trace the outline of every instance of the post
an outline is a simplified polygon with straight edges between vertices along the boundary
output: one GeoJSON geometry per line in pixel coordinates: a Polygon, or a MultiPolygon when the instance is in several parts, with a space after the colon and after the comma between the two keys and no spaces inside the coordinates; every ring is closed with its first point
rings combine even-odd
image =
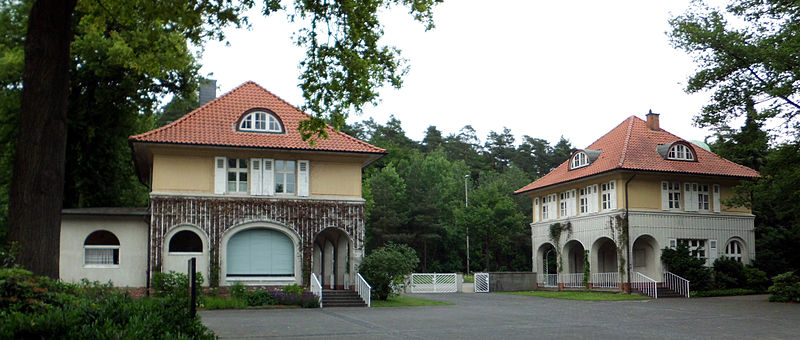
{"type": "Polygon", "coordinates": [[[196,258],[192,257],[188,262],[188,270],[189,284],[188,284],[190,299],[190,314],[192,318],[196,317],[196,258]]]}
{"type": "MultiPolygon", "coordinates": [[[[466,229],[466,245],[467,269],[466,273],[469,274],[470,270],[470,263],[469,230],[469,226],[467,222],[466,229]]],[[[467,174],[464,179],[465,185],[465,207],[468,208],[468,179],[471,175],[467,174]]]]}

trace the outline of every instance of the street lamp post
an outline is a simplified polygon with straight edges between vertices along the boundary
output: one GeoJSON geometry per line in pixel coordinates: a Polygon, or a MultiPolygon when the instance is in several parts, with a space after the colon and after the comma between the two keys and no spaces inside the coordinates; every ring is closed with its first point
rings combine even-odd
{"type": "MultiPolygon", "coordinates": [[[[466,228],[466,244],[467,266],[467,274],[469,274],[470,270],[470,263],[469,230],[469,223],[467,223],[466,228]]],[[[465,207],[468,208],[468,180],[470,176],[468,173],[465,177],[464,181],[465,185],[465,207]]]]}

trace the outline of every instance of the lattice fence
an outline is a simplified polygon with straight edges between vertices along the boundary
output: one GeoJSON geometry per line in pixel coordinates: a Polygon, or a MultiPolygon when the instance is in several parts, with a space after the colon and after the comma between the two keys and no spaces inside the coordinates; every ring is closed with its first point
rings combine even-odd
{"type": "Polygon", "coordinates": [[[490,283],[489,273],[474,273],[474,288],[476,293],[488,293],[490,290],[489,281],[490,283]]]}
{"type": "Polygon", "coordinates": [[[412,273],[411,280],[411,291],[414,293],[452,293],[457,292],[456,273],[412,273]]]}

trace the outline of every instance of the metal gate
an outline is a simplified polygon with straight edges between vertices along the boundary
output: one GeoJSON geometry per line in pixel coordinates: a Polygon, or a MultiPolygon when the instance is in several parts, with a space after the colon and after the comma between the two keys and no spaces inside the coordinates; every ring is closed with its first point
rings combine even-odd
{"type": "Polygon", "coordinates": [[[453,293],[457,292],[456,273],[412,273],[411,278],[411,289],[412,293],[453,293]]]}
{"type": "Polygon", "coordinates": [[[474,288],[476,293],[488,293],[490,289],[489,286],[489,273],[474,273],[474,288]]]}

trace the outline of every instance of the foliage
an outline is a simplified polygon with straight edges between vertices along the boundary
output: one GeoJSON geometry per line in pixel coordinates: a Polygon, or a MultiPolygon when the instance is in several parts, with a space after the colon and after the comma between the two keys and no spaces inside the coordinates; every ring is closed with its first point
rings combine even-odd
{"type": "Polygon", "coordinates": [[[787,272],[773,277],[774,284],[768,290],[770,294],[769,301],[774,302],[800,302],[800,278],[793,272],[787,272]]]}
{"type": "Polygon", "coordinates": [[[610,293],[590,291],[523,291],[519,292],[502,292],[505,294],[551,298],[574,300],[593,301],[607,301],[630,300],[637,300],[650,299],[650,297],[645,296],[628,294],[610,293]]]}
{"type": "Polygon", "coordinates": [[[752,289],[740,288],[731,288],[729,289],[720,289],[697,291],[691,291],[690,294],[691,297],[704,297],[727,296],[731,296],[750,295],[763,293],[763,291],[756,290],[752,289]]]}
{"type": "Polygon", "coordinates": [[[462,281],[464,283],[474,283],[474,275],[469,274],[465,274],[464,276],[463,274],[462,281]]]}
{"type": "Polygon", "coordinates": [[[584,250],[583,258],[584,262],[584,269],[583,274],[582,283],[588,290],[589,288],[589,283],[591,280],[591,271],[589,257],[589,250],[584,250]]]}
{"type": "Polygon", "coordinates": [[[665,248],[662,251],[661,260],[669,271],[690,281],[690,290],[704,290],[708,288],[711,283],[711,271],[705,267],[705,260],[697,258],[691,254],[686,244],[679,243],[675,249],[665,248]]]}
{"type": "MultiPolygon", "coordinates": [[[[170,271],[168,273],[158,272],[154,273],[152,279],[152,287],[156,297],[176,297],[182,299],[189,299],[189,279],[187,274],[170,271]]],[[[197,288],[197,294],[200,296],[203,290],[202,287],[204,280],[201,273],[197,271],[195,281],[197,288]]]]}
{"type": "Polygon", "coordinates": [[[767,290],[771,283],[770,279],[765,272],[757,268],[749,266],[745,266],[744,271],[746,282],[745,287],[752,289],[758,292],[763,292],[767,290]]]}
{"type": "Polygon", "coordinates": [[[453,305],[453,303],[434,300],[415,297],[405,296],[390,296],[387,300],[375,300],[371,302],[371,307],[399,307],[422,306],[436,306],[453,305]]]}
{"type": "Polygon", "coordinates": [[[257,290],[252,292],[247,293],[245,300],[248,306],[262,306],[277,305],[278,301],[272,296],[269,291],[261,290],[257,290]]]}
{"type": "Polygon", "coordinates": [[[287,285],[282,287],[282,291],[287,294],[301,295],[304,291],[303,287],[300,286],[296,284],[290,284],[292,285],[287,285]]]}
{"type": "Polygon", "coordinates": [[[229,287],[229,291],[230,295],[234,298],[245,300],[247,298],[248,290],[246,286],[240,282],[235,282],[234,284],[229,287]]]}
{"type": "Polygon", "coordinates": [[[15,242],[10,242],[7,247],[0,246],[0,268],[10,268],[15,266],[16,262],[16,258],[19,253],[20,249],[19,243],[15,242]]]}
{"type": "Polygon", "coordinates": [[[744,270],[744,265],[733,259],[725,257],[718,257],[713,264],[713,271],[714,288],[719,289],[744,288],[747,287],[747,279],[744,270]]]}
{"type": "Polygon", "coordinates": [[[402,244],[396,244],[390,242],[365,256],[359,268],[359,272],[372,287],[372,291],[374,299],[381,300],[386,300],[389,296],[393,294],[392,285],[402,283],[404,276],[411,274],[419,261],[415,251],[406,245],[402,244]]]}
{"type": "Polygon", "coordinates": [[[248,306],[247,301],[240,299],[231,297],[229,298],[217,296],[204,296],[202,300],[201,308],[208,310],[223,309],[243,309],[248,306]]]}
{"type": "Polygon", "coordinates": [[[551,242],[553,242],[557,260],[557,272],[560,273],[563,269],[563,265],[561,257],[560,245],[561,235],[564,231],[567,231],[568,238],[572,231],[572,225],[570,221],[565,222],[567,223],[562,224],[557,222],[550,225],[549,230],[549,234],[551,242]]]}
{"type": "Polygon", "coordinates": [[[167,298],[154,298],[132,299],[128,294],[115,289],[109,285],[85,282],[81,285],[66,284],[44,277],[36,276],[26,270],[18,268],[0,269],[0,331],[0,338],[69,338],[96,339],[100,338],[131,339],[169,338],[184,339],[214,339],[213,335],[198,319],[190,316],[185,301],[173,297],[167,298]]]}

